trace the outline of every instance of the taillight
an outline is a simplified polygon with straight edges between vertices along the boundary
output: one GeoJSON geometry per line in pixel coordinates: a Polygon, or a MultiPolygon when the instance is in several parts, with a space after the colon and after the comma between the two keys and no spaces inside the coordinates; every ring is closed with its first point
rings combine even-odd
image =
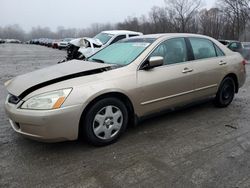
{"type": "Polygon", "coordinates": [[[245,66],[247,63],[248,62],[244,59],[242,62],[243,65],[245,66]]]}

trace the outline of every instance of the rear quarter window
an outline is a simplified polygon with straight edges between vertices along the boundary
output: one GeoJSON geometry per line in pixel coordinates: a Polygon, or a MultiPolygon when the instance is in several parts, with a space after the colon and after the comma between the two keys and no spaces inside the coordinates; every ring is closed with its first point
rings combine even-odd
{"type": "Polygon", "coordinates": [[[203,59],[217,57],[217,56],[213,42],[207,39],[199,38],[189,38],[193,51],[194,55],[194,57],[196,60],[201,59],[203,59]]]}
{"type": "Polygon", "coordinates": [[[131,37],[140,36],[136,34],[135,34],[131,34],[130,33],[129,38],[131,37]]]}
{"type": "Polygon", "coordinates": [[[216,53],[218,57],[225,56],[224,52],[216,45],[214,43],[214,45],[216,52],[216,53]]]}

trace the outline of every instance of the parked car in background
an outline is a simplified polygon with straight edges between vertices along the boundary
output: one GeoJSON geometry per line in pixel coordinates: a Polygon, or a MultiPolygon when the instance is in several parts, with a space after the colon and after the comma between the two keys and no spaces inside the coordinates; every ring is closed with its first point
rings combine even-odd
{"type": "Polygon", "coordinates": [[[8,43],[14,43],[18,44],[22,43],[20,40],[16,39],[5,39],[5,42],[8,43]]]}
{"type": "Polygon", "coordinates": [[[245,43],[246,47],[244,47],[243,43],[239,41],[231,40],[219,40],[222,44],[226,45],[229,49],[235,52],[239,52],[244,58],[249,60],[250,58],[250,51],[247,47],[247,43],[246,45],[245,43]]]}
{"type": "Polygon", "coordinates": [[[242,42],[243,48],[248,49],[250,49],[250,42],[242,42]]]}
{"type": "Polygon", "coordinates": [[[44,45],[48,47],[52,47],[52,45],[53,39],[48,39],[46,40],[44,45]]]}
{"type": "Polygon", "coordinates": [[[226,46],[233,51],[237,52],[241,52],[241,51],[243,48],[242,43],[240,41],[230,40],[219,40],[219,42],[220,42],[224,45],[226,46]]]}
{"type": "Polygon", "coordinates": [[[80,60],[84,60],[85,58],[85,56],[79,51],[80,47],[84,47],[89,49],[89,54],[94,52],[90,51],[96,48],[101,48],[102,44],[100,41],[92,38],[84,37],[85,38],[81,38],[75,39],[69,42],[69,44],[67,48],[67,54],[66,58],[58,62],[58,63],[62,63],[71,60],[76,59],[80,60]]]}
{"type": "Polygon", "coordinates": [[[123,39],[142,35],[142,33],[132,31],[120,30],[113,30],[109,31],[104,31],[95,36],[96,37],[90,38],[87,37],[75,39],[70,41],[68,46],[67,49],[67,57],[59,62],[57,63],[61,63],[74,59],[83,60],[89,57],[101,49],[111,44],[113,44],[123,39]]]}
{"type": "Polygon", "coordinates": [[[32,39],[31,41],[30,39],[30,44],[38,44],[38,39],[32,39]]]}
{"type": "Polygon", "coordinates": [[[250,60],[250,42],[242,42],[243,48],[244,49],[243,54],[244,52],[243,56],[245,59],[250,60]]]}
{"type": "Polygon", "coordinates": [[[5,43],[5,40],[4,39],[0,39],[0,44],[3,43],[5,43]]]}
{"type": "Polygon", "coordinates": [[[61,40],[54,40],[52,43],[52,48],[57,49],[59,45],[59,42],[60,44],[61,40]]]}
{"type": "Polygon", "coordinates": [[[125,130],[129,122],[167,109],[171,109],[212,97],[217,107],[227,107],[233,100],[235,95],[244,84],[246,76],[245,62],[241,55],[230,50],[215,39],[201,35],[189,34],[157,34],[130,38],[106,47],[92,56],[86,61],[73,60],[65,63],[59,64],[19,76],[5,83],[8,93],[5,105],[5,109],[12,127],[15,131],[27,137],[44,141],[51,141],[76,140],[80,134],[90,143],[97,145],[106,145],[115,142],[125,130]]]}
{"type": "Polygon", "coordinates": [[[44,45],[46,40],[48,39],[44,38],[40,38],[38,39],[34,39],[30,40],[30,44],[43,45],[44,45]]]}
{"type": "Polygon", "coordinates": [[[230,42],[230,40],[228,40],[218,39],[219,42],[226,46],[228,46],[228,45],[230,42]]]}
{"type": "Polygon", "coordinates": [[[83,58],[87,58],[89,57],[101,49],[106,47],[119,41],[123,39],[132,37],[144,35],[142,33],[133,31],[123,30],[110,30],[108,31],[104,31],[98,34],[90,41],[86,43],[88,45],[81,46],[79,50],[79,51],[83,56],[83,58]],[[102,45],[99,45],[100,43],[102,45]],[[97,43],[98,45],[96,45],[97,43]]]}
{"type": "Polygon", "coordinates": [[[60,43],[59,41],[58,48],[59,50],[64,49],[66,49],[68,46],[70,41],[74,39],[72,38],[67,38],[63,39],[60,43]]]}
{"type": "Polygon", "coordinates": [[[45,46],[50,47],[52,42],[52,39],[46,38],[41,38],[43,39],[39,39],[39,44],[45,46]]]}
{"type": "Polygon", "coordinates": [[[242,43],[238,41],[232,41],[226,46],[233,51],[237,52],[242,53],[243,47],[242,43]]]}

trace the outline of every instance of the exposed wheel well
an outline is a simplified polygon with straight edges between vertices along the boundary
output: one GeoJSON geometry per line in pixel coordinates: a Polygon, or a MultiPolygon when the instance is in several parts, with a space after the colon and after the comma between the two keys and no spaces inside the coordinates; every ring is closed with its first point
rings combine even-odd
{"type": "Polygon", "coordinates": [[[235,83],[235,93],[238,93],[239,89],[239,85],[237,76],[235,75],[237,74],[231,73],[227,75],[223,78],[229,77],[233,79],[235,83]]]}
{"type": "Polygon", "coordinates": [[[133,124],[134,124],[135,120],[134,108],[133,107],[132,103],[129,98],[125,95],[121,93],[117,92],[109,92],[111,93],[106,93],[99,96],[92,100],[86,107],[83,111],[81,117],[80,123],[79,124],[79,128],[78,137],[81,137],[82,135],[82,131],[81,126],[86,114],[86,113],[90,108],[90,107],[98,101],[105,98],[111,97],[116,98],[122,101],[125,105],[127,107],[129,119],[128,125],[133,124]]]}

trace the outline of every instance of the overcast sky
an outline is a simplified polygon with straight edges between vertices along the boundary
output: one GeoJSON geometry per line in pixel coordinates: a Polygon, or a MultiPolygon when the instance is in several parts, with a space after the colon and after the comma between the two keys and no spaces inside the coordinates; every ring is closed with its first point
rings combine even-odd
{"type": "MultiPolygon", "coordinates": [[[[123,20],[129,16],[140,16],[143,14],[147,14],[153,6],[164,6],[164,0],[0,0],[0,26],[4,26],[14,24],[19,24],[24,30],[28,31],[35,26],[50,27],[53,31],[59,26],[63,26],[67,28],[71,27],[78,28],[85,28],[89,26],[93,23],[115,23],[123,20]]],[[[204,0],[205,2],[204,7],[211,8],[214,4],[215,0],[204,0]]]]}

